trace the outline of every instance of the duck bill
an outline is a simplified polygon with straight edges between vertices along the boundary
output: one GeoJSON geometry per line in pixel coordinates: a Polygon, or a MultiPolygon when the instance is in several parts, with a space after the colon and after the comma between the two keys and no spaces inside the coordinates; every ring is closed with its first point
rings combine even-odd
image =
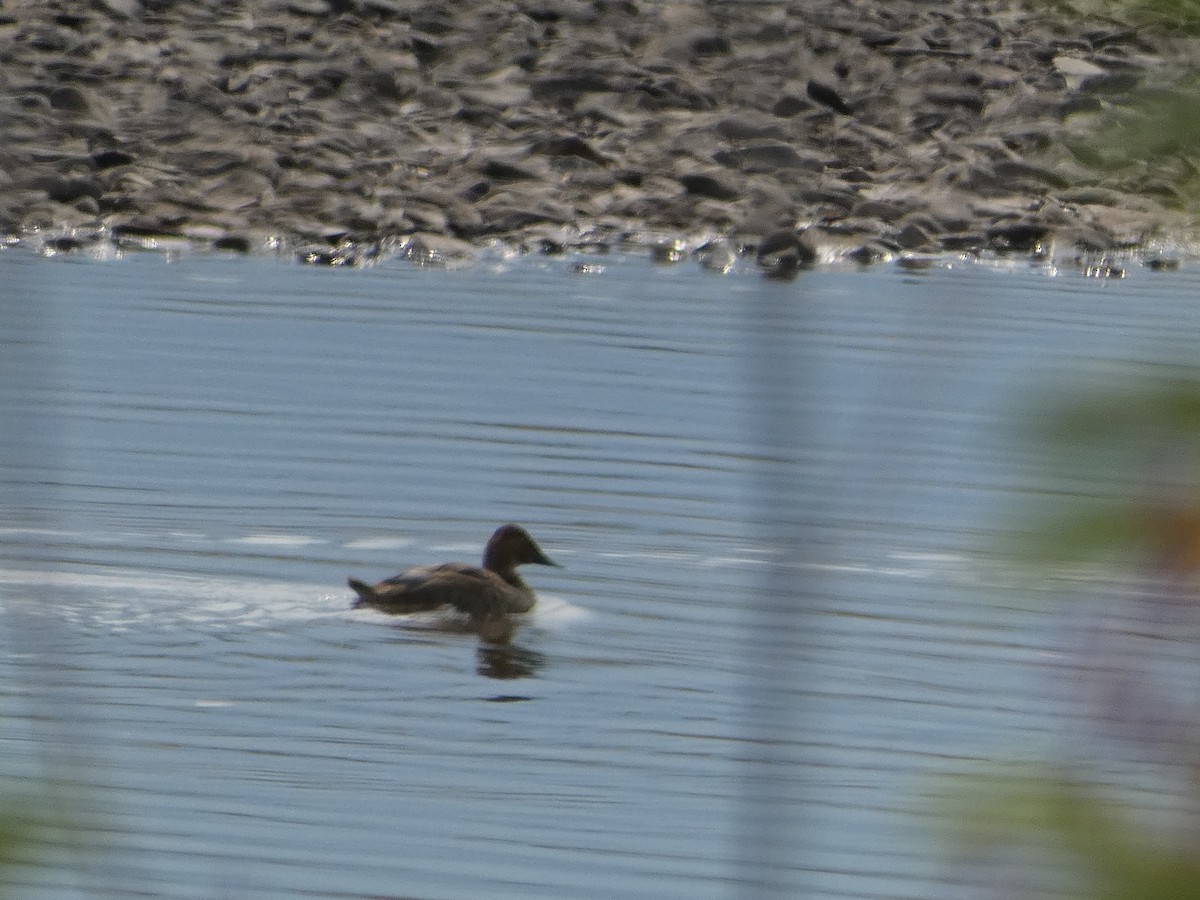
{"type": "Polygon", "coordinates": [[[562,567],[560,564],[552,560],[542,552],[539,549],[537,558],[532,561],[535,563],[555,567],[562,567]]]}

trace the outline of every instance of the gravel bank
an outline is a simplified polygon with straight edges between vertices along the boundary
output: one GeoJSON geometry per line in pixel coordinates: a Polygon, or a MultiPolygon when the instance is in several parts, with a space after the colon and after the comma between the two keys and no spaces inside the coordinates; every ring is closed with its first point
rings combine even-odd
{"type": "Polygon", "coordinates": [[[288,2],[18,2],[0,4],[0,230],[14,239],[59,252],[98,243],[157,245],[174,240],[239,251],[284,251],[316,263],[346,263],[401,251],[418,261],[467,257],[491,242],[550,252],[618,243],[654,246],[664,257],[702,247],[701,261],[719,270],[736,254],[755,251],[767,272],[785,275],[818,257],[871,261],[939,251],[1096,254],[1181,240],[1189,224],[1138,183],[1113,183],[1080,165],[1054,169],[1039,164],[1036,150],[1059,142],[1067,114],[1099,108],[1188,50],[1109,21],[1070,22],[1003,2],[914,0],[676,3],[645,0],[508,0],[483,5],[419,0],[292,0],[288,2]]]}

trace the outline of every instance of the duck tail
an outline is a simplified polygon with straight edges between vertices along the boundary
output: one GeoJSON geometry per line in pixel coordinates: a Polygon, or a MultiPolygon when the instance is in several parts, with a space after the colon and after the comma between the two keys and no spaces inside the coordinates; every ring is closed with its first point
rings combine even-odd
{"type": "Polygon", "coordinates": [[[358,596],[353,605],[356,608],[373,600],[375,596],[375,592],[372,586],[352,577],[348,579],[348,586],[355,591],[358,596]]]}

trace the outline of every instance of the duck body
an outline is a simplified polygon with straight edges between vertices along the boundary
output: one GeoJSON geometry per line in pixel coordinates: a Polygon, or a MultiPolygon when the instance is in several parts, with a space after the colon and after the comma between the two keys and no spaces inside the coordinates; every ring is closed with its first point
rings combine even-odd
{"type": "Polygon", "coordinates": [[[366,606],[397,614],[430,611],[449,606],[468,614],[491,615],[528,612],[536,602],[535,594],[523,582],[518,586],[509,583],[496,573],[483,568],[462,563],[446,563],[440,565],[412,567],[397,575],[372,585],[353,578],[348,579],[349,586],[359,595],[354,604],[355,608],[366,606]]]}
{"type": "Polygon", "coordinates": [[[511,524],[502,526],[492,535],[485,549],[481,567],[455,562],[412,568],[372,585],[351,577],[347,582],[358,596],[353,607],[368,607],[395,614],[421,612],[450,607],[468,615],[476,624],[530,611],[536,603],[536,595],[515,571],[518,566],[529,563],[553,566],[559,565],[546,556],[523,528],[511,524]]]}

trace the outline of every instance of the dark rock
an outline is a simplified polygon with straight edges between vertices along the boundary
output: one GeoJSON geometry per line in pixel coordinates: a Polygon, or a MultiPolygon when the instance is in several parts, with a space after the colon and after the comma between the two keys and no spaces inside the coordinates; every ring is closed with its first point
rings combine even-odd
{"type": "Polygon", "coordinates": [[[1068,189],[1071,185],[1071,180],[1048,168],[1018,160],[998,160],[992,167],[995,175],[1002,179],[1010,181],[1023,180],[1059,189],[1068,189]]]}
{"type": "Polygon", "coordinates": [[[142,14],[142,4],[136,0],[99,0],[99,5],[111,13],[123,18],[130,19],[136,18],[142,14]]]}
{"type": "Polygon", "coordinates": [[[931,133],[943,127],[949,121],[949,117],[945,112],[939,111],[927,111],[916,114],[912,120],[913,129],[919,132],[931,133]]]}
{"type": "Polygon", "coordinates": [[[411,40],[412,51],[417,60],[423,65],[428,66],[437,62],[443,55],[445,51],[441,43],[432,38],[414,35],[411,40]]]}
{"type": "Polygon", "coordinates": [[[800,98],[793,95],[785,95],[777,100],[771,108],[772,114],[782,118],[791,118],[811,108],[809,104],[800,98]]]}
{"type": "Polygon", "coordinates": [[[853,188],[840,182],[836,179],[826,177],[800,182],[793,188],[792,196],[799,199],[806,205],[816,207],[822,215],[836,214],[843,215],[850,213],[856,199],[856,193],[853,188]]]}
{"type": "Polygon", "coordinates": [[[926,92],[926,99],[937,106],[947,108],[958,108],[967,110],[977,115],[982,114],[987,104],[987,100],[982,92],[970,90],[945,90],[935,89],[926,92]]]}
{"type": "Polygon", "coordinates": [[[914,202],[897,198],[882,199],[868,198],[856,202],[852,208],[853,214],[857,216],[878,219],[888,223],[901,218],[914,209],[914,202]]]}
{"type": "Polygon", "coordinates": [[[886,48],[895,45],[900,39],[901,35],[891,31],[887,31],[868,27],[858,35],[866,47],[873,49],[886,48]]]}
{"type": "Polygon", "coordinates": [[[73,203],[83,197],[99,198],[103,192],[103,187],[97,180],[89,177],[71,177],[43,176],[33,180],[30,185],[44,190],[49,199],[59,203],[68,204],[73,203]]]}
{"type": "Polygon", "coordinates": [[[767,235],[759,242],[756,258],[759,267],[767,277],[784,279],[793,277],[802,269],[810,268],[818,258],[815,250],[808,242],[801,233],[791,229],[783,229],[767,235]]]}
{"type": "Polygon", "coordinates": [[[527,168],[500,159],[489,159],[480,164],[479,170],[484,176],[497,181],[506,182],[541,179],[541,175],[527,168]]]}
{"type": "Polygon", "coordinates": [[[938,240],[941,247],[947,251],[967,253],[976,253],[982,250],[987,242],[986,236],[981,233],[968,233],[964,234],[950,234],[942,235],[938,240]]]}
{"type": "Polygon", "coordinates": [[[914,222],[909,222],[894,235],[894,239],[901,248],[908,250],[927,248],[931,247],[934,242],[930,232],[924,227],[914,222]]]}
{"type": "Polygon", "coordinates": [[[681,241],[667,241],[655,245],[652,249],[652,259],[659,264],[672,264],[680,262],[687,258],[687,252],[681,241]]]}
{"type": "Polygon", "coordinates": [[[330,4],[324,0],[287,0],[287,9],[298,14],[303,15],[323,18],[329,16],[332,10],[330,4]]]}
{"type": "Polygon", "coordinates": [[[719,34],[697,36],[691,41],[690,48],[695,55],[700,56],[724,55],[732,52],[732,46],[728,38],[719,34]]]}
{"type": "Polygon", "coordinates": [[[64,86],[55,88],[49,92],[48,97],[51,108],[57,111],[75,114],[84,114],[90,111],[91,106],[89,100],[82,90],[73,86],[64,86]]]}
{"type": "Polygon", "coordinates": [[[896,265],[901,268],[910,271],[923,271],[931,269],[938,263],[938,259],[934,256],[910,254],[906,253],[896,258],[896,265]]]}
{"type": "Polygon", "coordinates": [[[410,261],[421,266],[443,266],[472,260],[475,254],[473,247],[467,243],[443,236],[430,234],[416,234],[406,239],[402,246],[403,256],[410,261]]]}
{"type": "Polygon", "coordinates": [[[733,116],[721,120],[716,124],[714,129],[720,136],[732,141],[749,141],[766,139],[775,140],[784,140],[787,136],[787,131],[780,125],[770,120],[757,120],[742,116],[733,116]]]}
{"type": "Polygon", "coordinates": [[[147,239],[173,238],[178,236],[178,230],[168,226],[152,223],[131,222],[131,223],[113,225],[111,229],[112,238],[118,242],[128,239],[139,241],[147,239]]]}
{"type": "Polygon", "coordinates": [[[728,240],[720,240],[706,243],[695,251],[695,257],[703,269],[723,274],[728,272],[736,263],[738,253],[728,240]]]}
{"type": "Polygon", "coordinates": [[[230,251],[243,254],[249,253],[252,247],[250,240],[245,237],[237,235],[225,235],[218,238],[213,241],[213,246],[215,250],[224,251],[230,251]]]}
{"type": "Polygon", "coordinates": [[[563,75],[554,75],[535,79],[530,86],[532,95],[535,99],[545,102],[577,101],[581,96],[590,93],[605,93],[614,89],[611,77],[601,72],[584,71],[563,75]]]}
{"type": "Polygon", "coordinates": [[[637,104],[641,109],[654,112],[678,109],[696,111],[709,111],[717,108],[717,102],[711,94],[700,89],[687,80],[675,77],[667,76],[646,78],[634,88],[638,97],[637,104]]]}
{"type": "Polygon", "coordinates": [[[98,170],[103,170],[133,163],[136,157],[125,151],[115,149],[96,151],[92,156],[92,162],[98,170]]]}
{"type": "Polygon", "coordinates": [[[1147,259],[1144,263],[1147,267],[1154,271],[1173,271],[1178,270],[1181,261],[1175,257],[1170,257],[1156,256],[1147,259]]]}
{"type": "Polygon", "coordinates": [[[273,191],[270,179],[256,172],[244,169],[237,169],[205,183],[201,199],[207,208],[233,210],[246,208],[260,203],[273,191]]]}
{"type": "Polygon", "coordinates": [[[462,197],[470,203],[474,203],[489,195],[492,190],[492,184],[485,180],[483,181],[473,182],[460,192],[462,197]]]}
{"type": "Polygon", "coordinates": [[[1127,94],[1140,88],[1144,80],[1143,74],[1136,72],[1111,72],[1091,77],[1084,80],[1081,86],[1081,90],[1094,94],[1113,96],[1127,94]]]}
{"type": "Polygon", "coordinates": [[[864,266],[876,264],[882,261],[888,257],[887,251],[877,245],[871,244],[864,244],[846,253],[846,257],[851,261],[864,266]]]}
{"type": "Polygon", "coordinates": [[[99,215],[100,207],[97,198],[85,195],[78,198],[70,204],[72,208],[88,217],[95,217],[99,215]]]}
{"type": "Polygon", "coordinates": [[[43,94],[28,92],[30,93],[21,93],[14,96],[14,101],[21,112],[27,114],[27,118],[32,118],[32,115],[40,114],[51,115],[52,109],[49,101],[43,94]]]}
{"type": "Polygon", "coordinates": [[[83,244],[77,238],[70,236],[57,236],[46,240],[44,246],[47,250],[63,253],[76,251],[82,248],[83,244]]]}
{"type": "Polygon", "coordinates": [[[678,180],[690,194],[726,202],[733,201],[740,197],[740,192],[726,181],[715,176],[701,173],[680,176],[678,180]]]}
{"type": "Polygon", "coordinates": [[[535,142],[531,148],[532,151],[549,156],[568,156],[583,159],[605,167],[611,165],[612,160],[595,150],[591,143],[577,136],[570,135],[562,137],[546,138],[535,142]]]}
{"type": "Polygon", "coordinates": [[[53,54],[64,54],[72,47],[76,38],[63,29],[55,27],[35,27],[23,29],[14,37],[14,42],[23,45],[36,53],[53,54]]]}
{"type": "Polygon", "coordinates": [[[232,170],[244,164],[246,159],[244,154],[238,151],[219,149],[194,149],[183,148],[171,154],[171,158],[183,169],[196,176],[218,175],[232,170]]]}
{"type": "Polygon", "coordinates": [[[373,70],[361,74],[360,77],[369,95],[377,99],[392,101],[401,101],[416,92],[408,82],[398,77],[396,72],[373,70]]]}
{"type": "Polygon", "coordinates": [[[472,235],[503,234],[522,231],[533,225],[550,223],[564,225],[569,223],[573,217],[568,209],[554,207],[551,203],[539,202],[535,196],[521,197],[520,195],[507,197],[497,202],[491,203],[477,207],[481,220],[479,227],[472,235]]]}
{"type": "Polygon", "coordinates": [[[714,153],[713,157],[719,164],[749,172],[773,172],[777,170],[803,170],[813,172],[821,171],[825,167],[825,163],[820,157],[800,155],[791,145],[772,142],[765,142],[714,153]]]}
{"type": "Polygon", "coordinates": [[[809,80],[806,87],[806,92],[809,98],[841,114],[850,115],[853,111],[835,88],[815,80],[809,80]]]}
{"type": "Polygon", "coordinates": [[[1074,94],[1065,98],[1059,106],[1059,116],[1064,119],[1075,114],[1085,114],[1101,112],[1105,106],[1100,99],[1094,96],[1079,94],[1074,94]]]}
{"type": "Polygon", "coordinates": [[[420,11],[411,18],[411,25],[414,30],[425,34],[444,37],[454,34],[459,27],[456,23],[450,10],[440,7],[435,4],[418,4],[417,6],[420,11]]]}
{"type": "Polygon", "coordinates": [[[995,226],[987,230],[987,238],[993,249],[1003,252],[1034,252],[1041,248],[1050,234],[1050,227],[1040,223],[1015,223],[995,226]]]}

